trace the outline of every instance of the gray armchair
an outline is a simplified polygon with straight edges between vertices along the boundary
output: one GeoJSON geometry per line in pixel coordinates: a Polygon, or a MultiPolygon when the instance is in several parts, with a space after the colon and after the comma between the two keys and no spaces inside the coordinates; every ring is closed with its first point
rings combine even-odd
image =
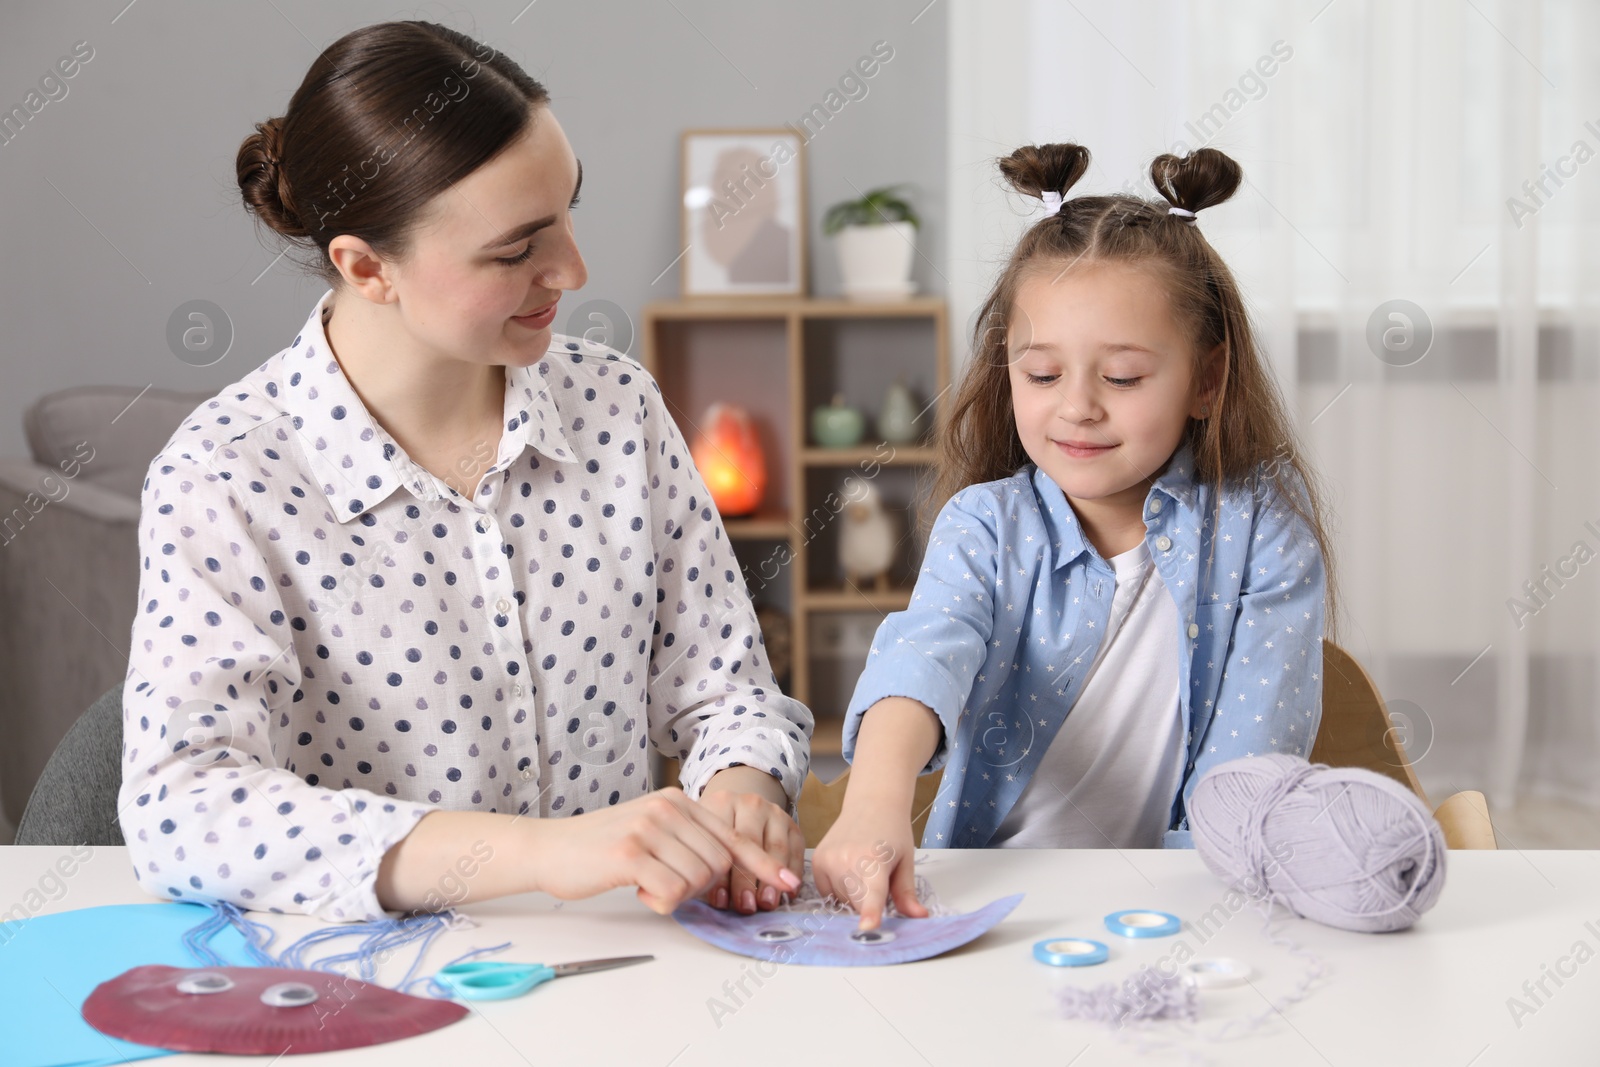
{"type": "Polygon", "coordinates": [[[31,459],[0,458],[0,808],[12,824],[19,822],[33,788],[51,754],[84,709],[125,678],[139,581],[139,559],[136,533],[140,492],[148,465],[183,420],[215,392],[192,393],[118,386],[83,386],[44,395],[29,408],[24,418],[31,459]]]}

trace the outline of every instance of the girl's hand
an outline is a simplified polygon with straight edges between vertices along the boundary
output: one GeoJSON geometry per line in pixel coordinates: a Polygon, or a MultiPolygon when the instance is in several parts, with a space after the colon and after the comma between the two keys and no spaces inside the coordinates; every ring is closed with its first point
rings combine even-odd
{"type": "Polygon", "coordinates": [[[918,769],[930,762],[942,735],[942,724],[933,709],[911,698],[892,696],[880,699],[867,710],[859,725],[854,758],[840,816],[812,854],[812,870],[819,892],[849,903],[861,913],[860,930],[873,930],[880,924],[885,903],[891,896],[902,916],[922,918],[929,914],[915,895],[912,813],[918,769]]]}
{"type": "Polygon", "coordinates": [[[540,819],[532,823],[536,851],[529,864],[535,868],[536,888],[564,900],[576,900],[622,886],[637,886],[638,899],[653,911],[665,915],[712,886],[725,883],[730,869],[741,869],[754,878],[793,891],[801,885],[800,876],[766,851],[761,838],[736,828],[729,820],[675,788],[665,788],[614,806],[568,818],[540,819]]]}
{"type": "Polygon", "coordinates": [[[910,819],[903,815],[885,815],[881,806],[865,805],[850,807],[848,793],[845,808],[812,854],[812,871],[819,893],[850,903],[861,915],[859,930],[873,930],[880,925],[886,900],[891,897],[902,916],[921,918],[930,914],[916,897],[914,870],[914,845],[910,819]]]}
{"type": "MultiPolygon", "coordinates": [[[[766,798],[750,792],[706,791],[700,798],[700,806],[727,822],[740,834],[761,845],[772,861],[791,871],[803,872],[805,845],[803,833],[786,811],[766,798]]],[[[736,864],[702,896],[716,908],[732,908],[745,915],[777,907],[783,894],[797,888],[758,877],[753,870],[736,864]]]]}

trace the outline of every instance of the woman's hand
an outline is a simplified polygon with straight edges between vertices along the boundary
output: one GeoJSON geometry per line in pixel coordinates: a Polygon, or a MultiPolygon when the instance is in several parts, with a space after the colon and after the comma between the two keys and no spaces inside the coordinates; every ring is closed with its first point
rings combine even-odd
{"type": "MultiPolygon", "coordinates": [[[[777,778],[752,767],[740,765],[724,768],[713,775],[701,792],[700,803],[762,846],[771,858],[796,873],[804,871],[804,834],[787,812],[788,797],[777,778]]],[[[713,885],[703,898],[715,908],[733,908],[745,914],[776,908],[790,887],[761,879],[748,869],[733,868],[727,878],[713,885]]]]}
{"type": "Polygon", "coordinates": [[[730,869],[746,872],[748,877],[793,891],[802,884],[798,874],[763,848],[763,837],[741,829],[708,805],[690,800],[679,788],[665,788],[614,806],[567,818],[538,819],[531,823],[536,849],[528,861],[535,871],[536,888],[564,900],[577,900],[621,886],[636,886],[639,900],[658,914],[669,914],[685,901],[718,884],[726,884],[730,869]]]}
{"type": "Polygon", "coordinates": [[[812,855],[812,871],[819,893],[847,902],[861,914],[858,930],[872,930],[880,925],[886,900],[891,897],[902,916],[921,918],[930,914],[915,896],[914,845],[910,818],[904,814],[888,814],[889,807],[862,802],[852,808],[848,791],[845,807],[812,855]]]}
{"type": "MultiPolygon", "coordinates": [[[[733,826],[736,831],[761,845],[770,858],[787,869],[798,872],[804,869],[805,841],[800,828],[784,809],[766,798],[755,793],[708,789],[701,797],[699,804],[733,826]]],[[[758,878],[752,870],[734,865],[727,877],[716,882],[703,897],[716,908],[732,908],[744,914],[752,914],[758,910],[771,910],[780,904],[782,896],[796,888],[758,878]]]]}

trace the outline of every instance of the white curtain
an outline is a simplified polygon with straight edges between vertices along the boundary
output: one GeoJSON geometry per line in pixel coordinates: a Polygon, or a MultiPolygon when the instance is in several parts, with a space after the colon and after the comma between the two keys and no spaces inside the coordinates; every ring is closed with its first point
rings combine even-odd
{"type": "Polygon", "coordinates": [[[1295,409],[1309,458],[1328,480],[1344,603],[1340,640],[1372,673],[1404,733],[1420,779],[1434,804],[1458,789],[1485,789],[1494,807],[1537,793],[1600,808],[1600,449],[1600,5],[1586,0],[1306,0],[1119,2],[1115,0],[959,0],[950,6],[950,289],[956,322],[969,322],[1006,249],[1037,208],[1003,192],[991,161],[1019,144],[1071,140],[1089,146],[1096,162],[1077,192],[1135,191],[1153,197],[1145,172],[1153,155],[1211,144],[1240,161],[1247,183],[1232,202],[1203,213],[1199,223],[1241,279],[1265,349],[1295,409]]]}

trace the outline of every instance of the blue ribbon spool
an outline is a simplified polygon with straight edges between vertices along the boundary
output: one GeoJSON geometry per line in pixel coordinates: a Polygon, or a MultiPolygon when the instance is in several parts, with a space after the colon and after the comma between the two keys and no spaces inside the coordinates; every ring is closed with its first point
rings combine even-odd
{"type": "Polygon", "coordinates": [[[1087,939],[1066,937],[1041,940],[1033,945],[1033,955],[1038,961],[1053,966],[1087,966],[1105,962],[1108,957],[1108,947],[1103,943],[1087,939]]]}
{"type": "Polygon", "coordinates": [[[1162,912],[1142,910],[1129,910],[1111,913],[1105,917],[1105,925],[1112,932],[1124,937],[1135,938],[1159,937],[1175,934],[1181,929],[1181,921],[1175,916],[1162,912]]]}

